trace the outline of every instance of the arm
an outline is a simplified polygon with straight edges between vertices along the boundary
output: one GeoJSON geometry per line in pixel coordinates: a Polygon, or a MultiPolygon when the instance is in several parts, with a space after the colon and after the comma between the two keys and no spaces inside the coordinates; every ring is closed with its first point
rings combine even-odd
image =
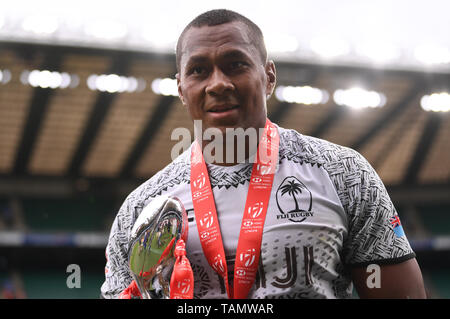
{"type": "Polygon", "coordinates": [[[105,276],[105,281],[101,288],[101,297],[107,299],[114,298],[118,298],[120,293],[130,284],[132,280],[128,266],[128,243],[129,233],[132,226],[131,208],[129,208],[127,200],[122,206],[117,215],[112,226],[107,247],[105,253],[106,257],[105,276]]]}
{"type": "Polygon", "coordinates": [[[359,153],[353,153],[353,156],[344,157],[344,183],[341,191],[343,195],[341,201],[347,213],[349,233],[344,245],[343,256],[358,294],[362,298],[426,298],[422,274],[415,258],[415,254],[409,243],[399,217],[383,183],[371,165],[359,153]],[[379,272],[379,284],[374,287],[373,282],[376,272],[379,272]],[[370,270],[366,267],[372,264],[380,266],[370,270]]]}
{"type": "Polygon", "coordinates": [[[378,275],[376,270],[367,271],[367,267],[356,267],[351,269],[351,276],[358,294],[362,298],[393,298],[422,299],[426,298],[426,293],[420,268],[415,258],[396,264],[380,265],[379,280],[379,289],[372,284],[375,282],[374,276],[378,275]]]}

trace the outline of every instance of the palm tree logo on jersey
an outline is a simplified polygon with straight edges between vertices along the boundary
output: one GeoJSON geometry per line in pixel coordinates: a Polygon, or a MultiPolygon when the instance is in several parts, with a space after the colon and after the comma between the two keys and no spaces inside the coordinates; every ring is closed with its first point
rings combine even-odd
{"type": "Polygon", "coordinates": [[[294,222],[303,222],[308,217],[313,216],[312,207],[312,195],[308,188],[299,180],[295,176],[290,176],[285,178],[279,187],[276,194],[276,199],[278,208],[283,215],[277,215],[277,219],[287,219],[294,222]]]}

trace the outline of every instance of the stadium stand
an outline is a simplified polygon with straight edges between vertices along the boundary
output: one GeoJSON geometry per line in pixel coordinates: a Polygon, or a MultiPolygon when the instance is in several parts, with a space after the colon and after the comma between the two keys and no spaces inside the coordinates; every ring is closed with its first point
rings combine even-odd
{"type": "Polygon", "coordinates": [[[99,288],[103,282],[104,278],[104,274],[102,273],[88,272],[84,271],[81,273],[80,288],[68,288],[67,284],[68,276],[71,274],[62,271],[58,272],[54,270],[27,270],[22,272],[21,271],[27,297],[31,299],[92,299],[99,298],[100,295],[99,288]]]}
{"type": "Polygon", "coordinates": [[[437,298],[442,298],[449,299],[450,297],[450,273],[446,270],[435,270],[431,272],[430,271],[431,282],[430,282],[436,290],[438,295],[437,298]]]}
{"type": "Polygon", "coordinates": [[[97,199],[80,200],[74,199],[39,199],[27,199],[23,201],[23,207],[26,224],[29,230],[38,231],[95,231],[104,231],[107,221],[109,222],[108,216],[113,214],[111,206],[108,202],[97,199]]]}
{"type": "Polygon", "coordinates": [[[33,299],[95,299],[100,297],[100,287],[104,279],[104,252],[108,233],[117,209],[112,201],[102,198],[92,196],[83,198],[21,198],[17,202],[13,202],[7,198],[0,199],[0,271],[0,299],[26,298],[33,299]],[[67,288],[67,278],[72,274],[66,270],[69,264],[75,264],[80,266],[80,288],[67,288]],[[17,227],[15,212],[21,208],[25,228],[17,227]]]}
{"type": "Polygon", "coordinates": [[[418,210],[420,215],[421,222],[424,226],[431,234],[436,235],[448,235],[450,230],[450,205],[433,205],[424,205],[418,206],[418,210]]]}

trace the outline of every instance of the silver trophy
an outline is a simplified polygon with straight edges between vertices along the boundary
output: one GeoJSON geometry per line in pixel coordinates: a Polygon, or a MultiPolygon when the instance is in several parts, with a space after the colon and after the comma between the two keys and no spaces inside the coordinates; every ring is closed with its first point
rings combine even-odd
{"type": "Polygon", "coordinates": [[[188,226],[187,215],[184,207],[180,200],[175,197],[162,196],[155,199],[147,206],[143,210],[137,219],[132,229],[128,257],[129,266],[135,281],[143,299],[169,299],[170,293],[170,279],[175,261],[174,251],[177,240],[181,238],[186,242],[187,238],[188,226]]]}

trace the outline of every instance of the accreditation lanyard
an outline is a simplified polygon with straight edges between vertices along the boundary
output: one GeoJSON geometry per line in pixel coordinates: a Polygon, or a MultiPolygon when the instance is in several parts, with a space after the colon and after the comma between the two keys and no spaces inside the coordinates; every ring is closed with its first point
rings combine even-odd
{"type": "Polygon", "coordinates": [[[202,153],[202,149],[198,142],[194,140],[191,153],[191,191],[196,221],[202,248],[210,266],[223,278],[226,288],[227,294],[230,299],[246,299],[249,292],[255,280],[258,267],[264,223],[270,197],[276,166],[278,162],[279,136],[276,126],[267,119],[263,133],[261,137],[252,171],[239,237],[235,261],[233,287],[229,287],[227,266],[214,198],[205,161],[202,153]]]}

